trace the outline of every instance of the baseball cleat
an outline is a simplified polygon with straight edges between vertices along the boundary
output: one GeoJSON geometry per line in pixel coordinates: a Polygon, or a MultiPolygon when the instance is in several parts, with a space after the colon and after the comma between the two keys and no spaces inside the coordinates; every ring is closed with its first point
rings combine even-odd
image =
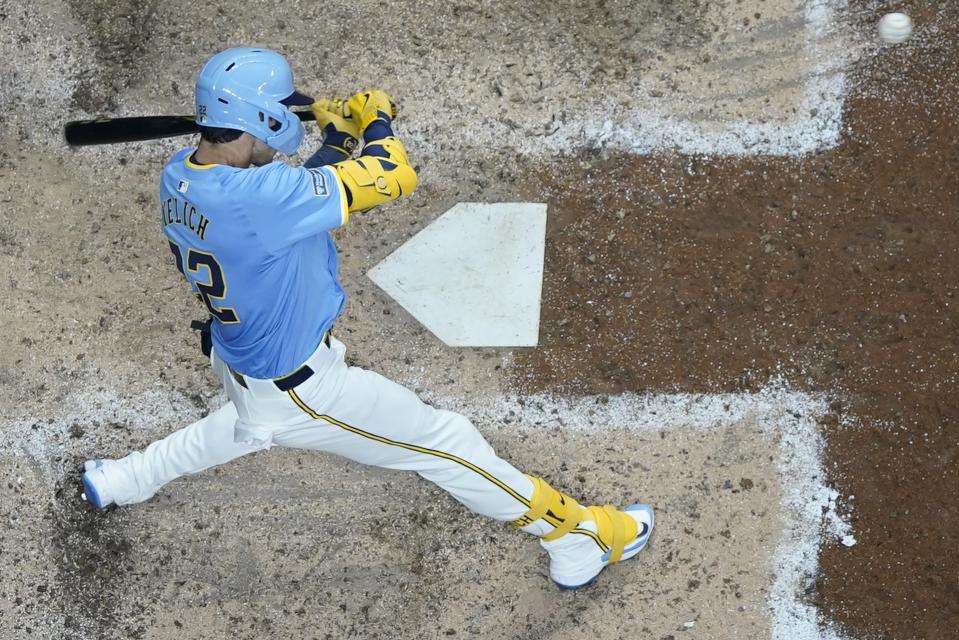
{"type": "Polygon", "coordinates": [[[617,510],[610,506],[602,507],[588,507],[586,516],[574,530],[553,541],[540,541],[550,556],[550,578],[562,589],[577,589],[591,583],[605,567],[612,563],[628,559],[639,553],[647,545],[654,523],[653,509],[643,504],[634,504],[622,511],[617,510]],[[627,531],[634,534],[627,540],[622,539],[627,531]]]}
{"type": "Polygon", "coordinates": [[[96,460],[89,460],[84,463],[84,472],[82,478],[84,490],[81,496],[84,500],[90,503],[95,509],[102,509],[108,506],[114,502],[113,496],[109,490],[108,484],[104,470],[105,465],[108,461],[98,459],[96,460]]]}

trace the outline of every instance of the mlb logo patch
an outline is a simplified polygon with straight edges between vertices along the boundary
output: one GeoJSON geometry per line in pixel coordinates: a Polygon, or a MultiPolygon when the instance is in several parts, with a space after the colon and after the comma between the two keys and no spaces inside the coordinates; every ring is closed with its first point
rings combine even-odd
{"type": "Polygon", "coordinates": [[[308,171],[311,176],[314,195],[319,197],[328,195],[328,190],[325,173],[319,169],[309,169],[308,171]]]}
{"type": "Polygon", "coordinates": [[[184,180],[180,180],[177,186],[177,191],[181,193],[186,193],[186,190],[187,192],[189,186],[189,182],[184,180]]]}

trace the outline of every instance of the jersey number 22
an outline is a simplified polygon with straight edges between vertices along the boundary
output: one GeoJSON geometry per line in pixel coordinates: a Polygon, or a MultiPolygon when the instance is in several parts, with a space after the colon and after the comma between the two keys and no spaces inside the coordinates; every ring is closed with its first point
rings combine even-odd
{"type": "Polygon", "coordinates": [[[213,300],[221,300],[226,297],[227,288],[226,281],[221,267],[214,255],[191,248],[187,252],[185,264],[180,247],[174,241],[169,241],[171,250],[174,255],[177,269],[192,283],[196,286],[198,293],[211,314],[224,324],[231,324],[240,322],[234,309],[226,307],[218,307],[213,304],[213,300]]]}

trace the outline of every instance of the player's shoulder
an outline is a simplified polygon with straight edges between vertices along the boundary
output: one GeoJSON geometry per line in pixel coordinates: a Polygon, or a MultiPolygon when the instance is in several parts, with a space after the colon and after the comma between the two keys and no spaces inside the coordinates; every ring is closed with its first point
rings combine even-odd
{"type": "Polygon", "coordinates": [[[323,171],[298,167],[292,167],[280,161],[274,161],[268,164],[258,167],[252,167],[240,170],[226,177],[226,181],[235,189],[265,196],[283,195],[309,188],[313,189],[316,195],[324,195],[328,190],[328,178],[323,171]]]}
{"type": "Polygon", "coordinates": [[[183,164],[185,160],[194,149],[188,148],[184,148],[175,152],[168,160],[165,166],[170,167],[175,165],[179,165],[183,164]]]}
{"type": "Polygon", "coordinates": [[[236,172],[231,178],[237,182],[246,182],[254,184],[280,184],[290,181],[295,181],[301,178],[301,172],[302,168],[290,166],[278,160],[275,160],[263,166],[252,166],[236,172]]]}
{"type": "Polygon", "coordinates": [[[186,173],[184,161],[192,150],[188,148],[179,150],[172,155],[167,161],[160,174],[160,179],[161,199],[164,193],[172,193],[176,186],[186,179],[186,173]]]}

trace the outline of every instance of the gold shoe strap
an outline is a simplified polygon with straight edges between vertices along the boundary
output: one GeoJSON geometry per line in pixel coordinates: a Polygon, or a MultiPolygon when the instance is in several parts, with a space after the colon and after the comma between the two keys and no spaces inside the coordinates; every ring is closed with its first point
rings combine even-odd
{"type": "Polygon", "coordinates": [[[543,541],[552,541],[573,530],[582,520],[585,515],[585,510],[571,497],[553,488],[546,482],[540,478],[533,476],[528,476],[534,487],[533,495],[530,500],[530,508],[525,515],[514,523],[521,527],[542,519],[554,527],[552,531],[542,536],[543,541]]]}
{"type": "Polygon", "coordinates": [[[594,537],[603,549],[608,547],[610,553],[609,564],[614,563],[620,560],[626,545],[635,539],[639,529],[634,518],[610,505],[582,507],[571,497],[553,488],[546,481],[534,476],[527,476],[533,485],[534,489],[530,502],[530,508],[524,516],[513,522],[518,526],[525,526],[542,519],[555,528],[540,538],[547,542],[553,541],[572,531],[584,520],[594,520],[596,527],[596,533],[585,532],[594,537]]]}
{"type": "Polygon", "coordinates": [[[554,524],[554,529],[548,534],[541,536],[542,540],[549,542],[557,539],[573,530],[583,519],[585,515],[585,510],[574,500],[570,497],[560,493],[560,501],[565,507],[565,512],[561,520],[554,524]]]}
{"type": "Polygon", "coordinates": [[[533,494],[530,500],[530,510],[523,516],[523,520],[531,523],[542,518],[548,510],[551,502],[552,495],[555,491],[549,485],[539,478],[534,476],[527,476],[534,486],[533,494]]]}
{"type": "Polygon", "coordinates": [[[598,533],[603,540],[608,542],[610,549],[609,564],[619,561],[626,545],[636,537],[638,529],[633,518],[610,505],[605,505],[601,507],[591,506],[586,509],[588,513],[587,517],[595,521],[598,533]]]}

